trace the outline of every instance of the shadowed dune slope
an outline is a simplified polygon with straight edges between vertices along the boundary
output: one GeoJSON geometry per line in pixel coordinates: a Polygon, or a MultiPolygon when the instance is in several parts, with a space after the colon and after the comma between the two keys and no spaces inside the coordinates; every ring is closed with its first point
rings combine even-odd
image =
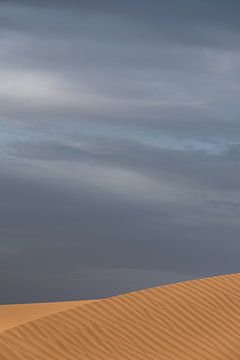
{"type": "Polygon", "coordinates": [[[54,313],[29,321],[0,333],[0,360],[29,360],[76,360],[80,359],[95,360],[171,360],[175,359],[184,360],[240,360],[240,274],[235,274],[191,281],[149,289],[87,303],[83,307],[78,303],[72,303],[70,307],[57,309],[52,309],[54,313]]]}

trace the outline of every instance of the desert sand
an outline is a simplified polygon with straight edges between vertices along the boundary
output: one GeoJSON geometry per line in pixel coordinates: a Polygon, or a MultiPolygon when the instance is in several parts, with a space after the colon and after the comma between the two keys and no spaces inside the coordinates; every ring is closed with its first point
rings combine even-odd
{"type": "Polygon", "coordinates": [[[26,322],[32,321],[36,319],[41,318],[54,313],[72,308],[72,307],[85,305],[91,301],[73,301],[71,302],[51,302],[45,303],[27,304],[5,305],[0,305],[0,333],[6,330],[17,326],[26,322]]]}
{"type": "Polygon", "coordinates": [[[86,360],[172,360],[176,359],[181,360],[240,360],[240,274],[233,274],[173,284],[134,292],[95,301],[16,305],[10,305],[0,306],[0,360],[29,360],[86,360]]]}

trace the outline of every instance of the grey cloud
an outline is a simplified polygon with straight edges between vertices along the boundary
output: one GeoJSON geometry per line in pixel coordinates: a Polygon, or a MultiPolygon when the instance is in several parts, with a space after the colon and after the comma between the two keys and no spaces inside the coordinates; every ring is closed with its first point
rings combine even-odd
{"type": "Polygon", "coordinates": [[[125,169],[133,171],[140,175],[151,179],[157,182],[165,181],[170,182],[174,185],[178,182],[179,186],[185,188],[190,186],[200,191],[200,189],[217,189],[228,192],[233,191],[240,191],[239,184],[240,169],[232,159],[236,159],[235,146],[230,146],[227,151],[223,150],[219,153],[215,154],[209,154],[207,150],[199,150],[189,149],[177,150],[161,148],[161,140],[159,140],[159,148],[139,144],[134,141],[124,141],[118,140],[108,142],[108,138],[94,138],[89,141],[90,150],[85,150],[73,145],[68,145],[55,142],[36,142],[28,143],[20,142],[11,147],[10,154],[21,158],[45,161],[71,161],[80,163],[88,163],[105,167],[125,169]]]}
{"type": "Polygon", "coordinates": [[[236,162],[238,162],[240,159],[240,146],[239,144],[235,144],[235,145],[230,146],[226,151],[225,155],[228,160],[233,162],[236,166],[237,165],[236,162]]]}
{"type": "MultiPolygon", "coordinates": [[[[221,217],[206,209],[207,214],[201,214],[201,203],[198,199],[204,191],[208,191],[207,199],[215,194],[216,190],[221,190],[223,199],[232,191],[238,191],[239,187],[232,177],[228,176],[223,163],[216,161],[216,157],[212,157],[198,152],[152,151],[136,146],[125,150],[122,155],[99,157],[101,167],[125,168],[138,173],[142,176],[151,178],[160,184],[164,181],[170,184],[170,188],[179,187],[179,194],[184,191],[195,193],[195,199],[177,200],[173,206],[164,200],[160,200],[152,204],[138,203],[130,196],[127,201],[109,194],[94,185],[79,184],[78,189],[64,188],[64,180],[56,180],[61,185],[55,188],[50,184],[43,186],[32,181],[27,183],[7,179],[0,184],[4,195],[2,201],[8,204],[2,215],[3,235],[8,236],[14,244],[19,239],[25,239],[27,247],[31,249],[31,241],[34,241],[32,251],[39,255],[39,251],[43,245],[43,254],[52,258],[51,249],[59,260],[62,255],[66,263],[85,262],[94,266],[102,265],[115,267],[124,266],[142,267],[169,270],[173,267],[177,270],[178,264],[182,264],[186,251],[194,252],[193,257],[185,261],[186,271],[197,265],[196,260],[197,252],[204,254],[211,237],[218,238],[220,243],[225,240],[221,236],[222,228],[226,228],[233,233],[235,239],[238,231],[238,221],[227,226],[227,218],[221,226],[221,217]],[[207,218],[210,213],[213,223],[208,224],[207,218]],[[48,243],[48,255],[45,254],[45,247],[48,243]],[[11,231],[9,226],[14,220],[14,225],[11,231]],[[181,250],[176,246],[180,240],[181,250]],[[176,254],[172,248],[175,241],[176,254]],[[192,220],[193,210],[196,216],[192,220]],[[181,208],[183,217],[178,212],[181,208]]],[[[49,147],[43,144],[42,148],[37,145],[37,149],[42,151],[41,160],[48,161],[61,159],[61,151],[55,152],[55,146],[49,147]]],[[[88,161],[92,159],[75,158],[75,152],[71,153],[68,149],[64,154],[64,161],[88,161]]],[[[61,172],[65,167],[64,162],[58,166],[61,172]]],[[[29,154],[35,154],[31,147],[29,154]]],[[[39,153],[33,158],[39,160],[39,153]]],[[[94,165],[97,159],[93,154],[94,165]]],[[[220,259],[223,254],[220,249],[220,259]]],[[[206,261],[206,257],[199,257],[206,261]]],[[[209,260],[209,267],[213,266],[209,260]]]]}
{"type": "MultiPolygon", "coordinates": [[[[203,264],[210,272],[219,267],[223,258],[226,254],[224,246],[225,241],[224,232],[231,232],[233,246],[238,236],[238,225],[222,223],[216,218],[210,223],[196,215],[196,219],[199,223],[192,222],[190,213],[186,210],[185,217],[181,219],[175,209],[164,204],[146,205],[134,204],[133,200],[121,201],[115,197],[110,197],[100,191],[89,188],[88,192],[80,187],[78,193],[54,189],[49,187],[32,183],[17,182],[8,178],[0,183],[3,192],[2,201],[6,204],[5,211],[1,211],[1,238],[5,239],[10,255],[13,250],[12,261],[8,260],[9,265],[13,268],[20,264],[22,269],[37,269],[41,271],[42,263],[51,271],[57,268],[62,268],[74,269],[77,264],[99,267],[103,266],[109,268],[134,268],[150,270],[183,271],[183,272],[200,271],[203,264]],[[218,236],[218,247],[214,249],[214,239],[218,236]]],[[[226,259],[226,266],[237,264],[237,253],[236,262],[230,261],[230,257],[234,256],[234,248],[230,246],[229,263],[226,259]]]]}
{"type": "Polygon", "coordinates": [[[0,263],[3,294],[0,298],[0,302],[8,302],[97,297],[157,284],[170,281],[239,270],[239,140],[239,58],[239,1],[192,1],[188,0],[158,1],[29,1],[0,1],[0,263]]]}
{"type": "Polygon", "coordinates": [[[147,126],[157,126],[163,130],[185,132],[194,132],[204,136],[239,132],[238,109],[236,105],[239,67],[238,36],[233,30],[238,4],[234,1],[227,4],[223,1],[217,4],[219,11],[215,12],[216,6],[215,1],[193,5],[188,1],[181,2],[175,1],[169,5],[165,2],[147,4],[143,1],[136,6],[113,2],[104,2],[100,5],[94,2],[89,5],[84,2],[74,2],[70,4],[81,11],[73,12],[52,2],[52,7],[44,6],[25,6],[17,5],[8,7],[5,1],[6,10],[2,16],[6,18],[6,24],[15,31],[4,35],[5,46],[10,45],[6,55],[6,66],[10,66],[10,72],[14,69],[13,77],[4,81],[15,87],[17,80],[21,84],[19,92],[28,84],[28,92],[20,97],[2,95],[0,101],[3,116],[9,121],[13,118],[29,124],[46,122],[51,124],[53,118],[57,121],[71,118],[78,122],[86,121],[134,124],[143,123],[147,126]],[[199,43],[195,34],[199,32],[203,36],[212,38],[210,45],[203,41],[202,48],[191,46],[199,43]],[[31,95],[31,82],[44,90],[34,99],[31,95]],[[18,74],[23,70],[30,73],[24,83],[25,74],[18,80],[18,74]],[[185,41],[186,36],[193,36],[192,44],[185,41]],[[46,82],[37,83],[42,75],[46,82]],[[33,23],[24,21],[26,17],[31,18],[33,23]],[[231,43],[234,49],[227,49],[231,43]],[[221,42],[225,43],[225,48],[221,46],[221,42]],[[47,100],[42,94],[48,94],[47,100]],[[186,31],[181,31],[181,24],[186,31]],[[207,23],[212,26],[208,30],[207,23]],[[208,34],[202,34],[204,29],[208,34]],[[226,116],[230,117],[226,123],[226,116]]]}
{"type": "Polygon", "coordinates": [[[231,211],[232,213],[233,211],[238,213],[240,209],[240,202],[234,201],[228,201],[212,200],[214,201],[210,201],[207,203],[215,209],[221,209],[225,210],[226,209],[231,211]]]}
{"type": "Polygon", "coordinates": [[[32,159],[36,160],[57,161],[87,161],[96,160],[101,157],[101,156],[96,153],[77,148],[77,147],[61,144],[54,142],[31,142],[26,143],[22,142],[18,142],[12,146],[9,150],[9,154],[31,160],[32,159]]]}

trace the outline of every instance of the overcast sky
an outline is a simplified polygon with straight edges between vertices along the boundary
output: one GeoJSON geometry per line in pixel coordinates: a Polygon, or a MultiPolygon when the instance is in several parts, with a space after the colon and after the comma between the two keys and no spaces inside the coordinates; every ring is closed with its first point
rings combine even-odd
{"type": "Polygon", "coordinates": [[[240,0],[130,0],[6,1],[0,0],[0,276],[1,286],[0,303],[80,299],[106,296],[122,292],[201,276],[240,271],[240,39],[240,0]]]}

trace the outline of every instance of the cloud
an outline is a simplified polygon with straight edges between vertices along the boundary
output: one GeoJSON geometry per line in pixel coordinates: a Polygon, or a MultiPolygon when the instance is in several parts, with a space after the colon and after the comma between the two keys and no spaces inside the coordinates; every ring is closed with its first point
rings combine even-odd
{"type": "Polygon", "coordinates": [[[239,110],[239,9],[239,2],[234,0],[228,2],[215,0],[195,2],[189,0],[116,2],[112,1],[26,1],[0,1],[0,204],[0,258],[5,297],[1,301],[20,301],[100,296],[149,285],[167,281],[238,270],[239,248],[239,137],[240,133],[239,110]],[[35,281],[39,286],[39,293],[34,285],[35,281]]]}

